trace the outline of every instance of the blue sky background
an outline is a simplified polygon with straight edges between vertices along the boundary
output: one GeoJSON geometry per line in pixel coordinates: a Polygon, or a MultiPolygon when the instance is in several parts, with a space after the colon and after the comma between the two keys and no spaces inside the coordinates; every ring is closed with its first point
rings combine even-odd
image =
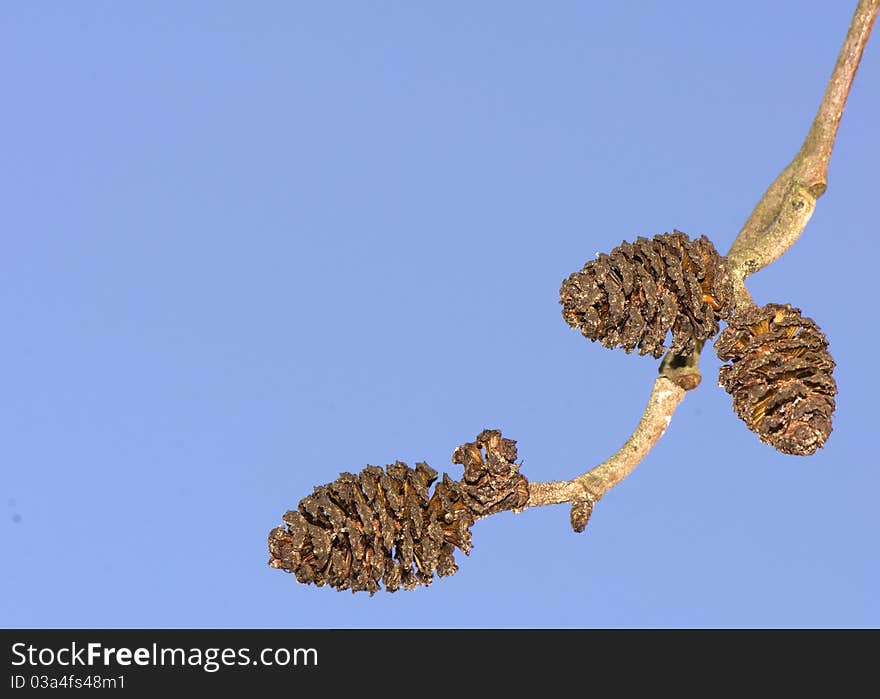
{"type": "Polygon", "coordinates": [[[393,2],[289,3],[171,2],[8,2],[0,10],[2,165],[0,480],[0,625],[15,627],[736,627],[880,626],[880,522],[876,408],[877,163],[880,145],[880,36],[867,49],[831,161],[830,186],[805,234],[790,253],[748,281],[755,300],[793,303],[818,322],[830,339],[840,393],[834,431],[825,449],[808,459],[777,454],[741,424],[716,381],[719,362],[711,350],[702,357],[703,386],[686,397],[664,438],[633,475],[600,503],[585,534],[571,533],[565,505],[494,516],[474,526],[474,550],[456,575],[416,591],[370,596],[307,586],[267,566],[266,534],[314,486],[369,464],[423,460],[458,477],[453,448],[490,426],[517,440],[524,474],[535,481],[569,478],[605,459],[626,439],[643,409],[658,362],[592,345],[561,320],[559,282],[589,259],[627,239],[673,230],[709,235],[723,253],[761,193],[799,147],[826,84],[855,2],[742,2],[736,5],[695,2],[393,2]]]}

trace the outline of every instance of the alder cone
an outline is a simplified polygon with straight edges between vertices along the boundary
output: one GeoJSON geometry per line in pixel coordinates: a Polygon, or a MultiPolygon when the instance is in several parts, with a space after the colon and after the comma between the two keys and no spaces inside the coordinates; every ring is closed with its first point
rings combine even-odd
{"type": "Polygon", "coordinates": [[[762,441],[787,454],[810,455],[823,446],[831,432],[837,387],[832,375],[835,363],[828,351],[827,339],[813,320],[802,316],[800,309],[788,305],[768,304],[762,307],[751,307],[734,315],[714,344],[720,360],[732,362],[720,368],[719,383],[733,397],[734,411],[762,441]]]}
{"type": "Polygon", "coordinates": [[[731,279],[723,259],[706,236],[693,240],[678,230],[649,239],[640,236],[634,243],[624,242],[609,254],[601,254],[563,282],[559,293],[563,317],[569,325],[580,330],[584,336],[609,348],[622,347],[627,354],[637,349],[640,355],[662,356],[667,349],[676,354],[689,354],[719,332],[719,321],[728,318],[732,309],[733,292],[731,279]],[[670,330],[673,338],[668,349],[665,343],[670,330]]]}
{"type": "Polygon", "coordinates": [[[453,555],[456,547],[468,555],[472,547],[470,527],[480,517],[500,511],[525,507],[528,497],[528,480],[518,472],[516,443],[495,430],[483,430],[476,439],[455,449],[452,462],[464,465],[463,479],[457,482],[445,473],[430,495],[429,489],[439,474],[425,463],[417,463],[414,469],[399,461],[384,469],[369,465],[358,474],[342,473],[334,482],[314,488],[314,493],[300,501],[297,510],[286,512],[282,519],[286,523],[269,533],[270,566],[293,573],[299,582],[374,593],[383,587],[390,592],[431,584],[435,573],[441,577],[453,574],[458,568],[453,555]]]}

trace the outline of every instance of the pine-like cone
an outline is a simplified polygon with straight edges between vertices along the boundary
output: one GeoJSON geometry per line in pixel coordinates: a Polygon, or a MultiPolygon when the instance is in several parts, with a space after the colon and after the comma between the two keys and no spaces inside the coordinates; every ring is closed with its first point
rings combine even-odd
{"type": "Polygon", "coordinates": [[[270,566],[294,573],[299,582],[376,593],[381,581],[389,592],[431,584],[435,572],[440,576],[452,575],[458,568],[453,556],[456,546],[467,554],[472,550],[470,528],[478,518],[504,510],[514,510],[524,507],[528,498],[528,480],[518,472],[516,443],[495,430],[483,430],[474,441],[456,448],[452,462],[464,465],[464,477],[457,482],[445,474],[429,496],[429,489],[439,473],[422,462],[413,469],[400,461],[383,469],[370,465],[358,474],[342,473],[336,481],[315,488],[313,494],[301,500],[296,511],[289,511],[282,517],[286,525],[273,529],[269,535],[270,566]]]}
{"type": "Polygon", "coordinates": [[[609,254],[601,254],[563,282],[560,291],[563,317],[569,325],[580,330],[584,336],[609,348],[622,347],[628,354],[637,348],[640,355],[650,354],[657,358],[665,353],[667,332],[672,331],[671,351],[676,354],[690,354],[701,343],[718,333],[720,321],[730,316],[733,295],[731,279],[723,259],[705,235],[694,241],[678,230],[651,238],[640,237],[633,243],[624,242],[609,254]]]}
{"type": "Polygon", "coordinates": [[[762,441],[787,454],[809,455],[824,445],[831,431],[837,386],[831,374],[835,364],[827,349],[827,339],[813,320],[803,317],[800,310],[789,305],[769,304],[763,307],[753,307],[734,315],[714,345],[719,358],[733,363],[720,367],[719,383],[733,398],[735,412],[762,441]]]}

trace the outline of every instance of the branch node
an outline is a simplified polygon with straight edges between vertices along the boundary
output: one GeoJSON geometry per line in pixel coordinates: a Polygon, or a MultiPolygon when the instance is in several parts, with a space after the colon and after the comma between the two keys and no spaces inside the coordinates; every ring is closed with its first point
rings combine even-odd
{"type": "Polygon", "coordinates": [[[700,353],[703,344],[701,341],[695,352],[685,355],[680,355],[669,353],[665,356],[659,367],[659,374],[666,378],[685,391],[695,390],[701,381],[698,365],[700,353]]]}
{"type": "Polygon", "coordinates": [[[827,181],[821,181],[812,184],[807,187],[807,190],[812,197],[816,199],[820,198],[824,194],[827,189],[827,181]]]}

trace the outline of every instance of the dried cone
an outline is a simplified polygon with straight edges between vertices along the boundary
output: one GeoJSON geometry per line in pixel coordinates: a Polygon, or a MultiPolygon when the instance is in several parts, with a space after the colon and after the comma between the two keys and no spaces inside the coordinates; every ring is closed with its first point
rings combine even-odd
{"type": "Polygon", "coordinates": [[[601,254],[563,282],[560,292],[563,317],[569,325],[580,330],[584,336],[609,348],[622,347],[628,354],[637,348],[640,355],[662,356],[667,348],[665,343],[668,332],[672,331],[671,352],[688,355],[719,330],[719,321],[728,317],[732,308],[732,282],[723,260],[705,235],[694,241],[679,230],[649,239],[640,237],[633,243],[624,242],[609,254],[601,254]]]}
{"type": "Polygon", "coordinates": [[[524,507],[528,498],[528,480],[517,471],[515,441],[503,438],[498,430],[483,430],[474,441],[456,448],[452,462],[464,465],[463,479],[457,482],[445,474],[430,496],[428,490],[439,474],[423,462],[411,468],[400,461],[383,469],[370,465],[358,474],[342,473],[336,481],[315,488],[313,494],[301,500],[296,511],[289,511],[282,517],[286,525],[273,529],[269,535],[270,566],[294,573],[298,582],[375,593],[382,582],[388,592],[431,584],[434,575],[447,576],[458,570],[453,555],[456,546],[467,554],[471,551],[471,526],[481,516],[524,507]]]}
{"type": "Polygon", "coordinates": [[[722,360],[732,362],[720,368],[719,383],[733,398],[735,413],[766,443],[787,454],[808,455],[823,446],[832,430],[832,417],[837,389],[832,373],[835,364],[827,349],[828,341],[814,321],[801,315],[801,311],[789,305],[769,304],[761,308],[755,307],[736,313],[715,343],[716,352],[722,360]]]}

